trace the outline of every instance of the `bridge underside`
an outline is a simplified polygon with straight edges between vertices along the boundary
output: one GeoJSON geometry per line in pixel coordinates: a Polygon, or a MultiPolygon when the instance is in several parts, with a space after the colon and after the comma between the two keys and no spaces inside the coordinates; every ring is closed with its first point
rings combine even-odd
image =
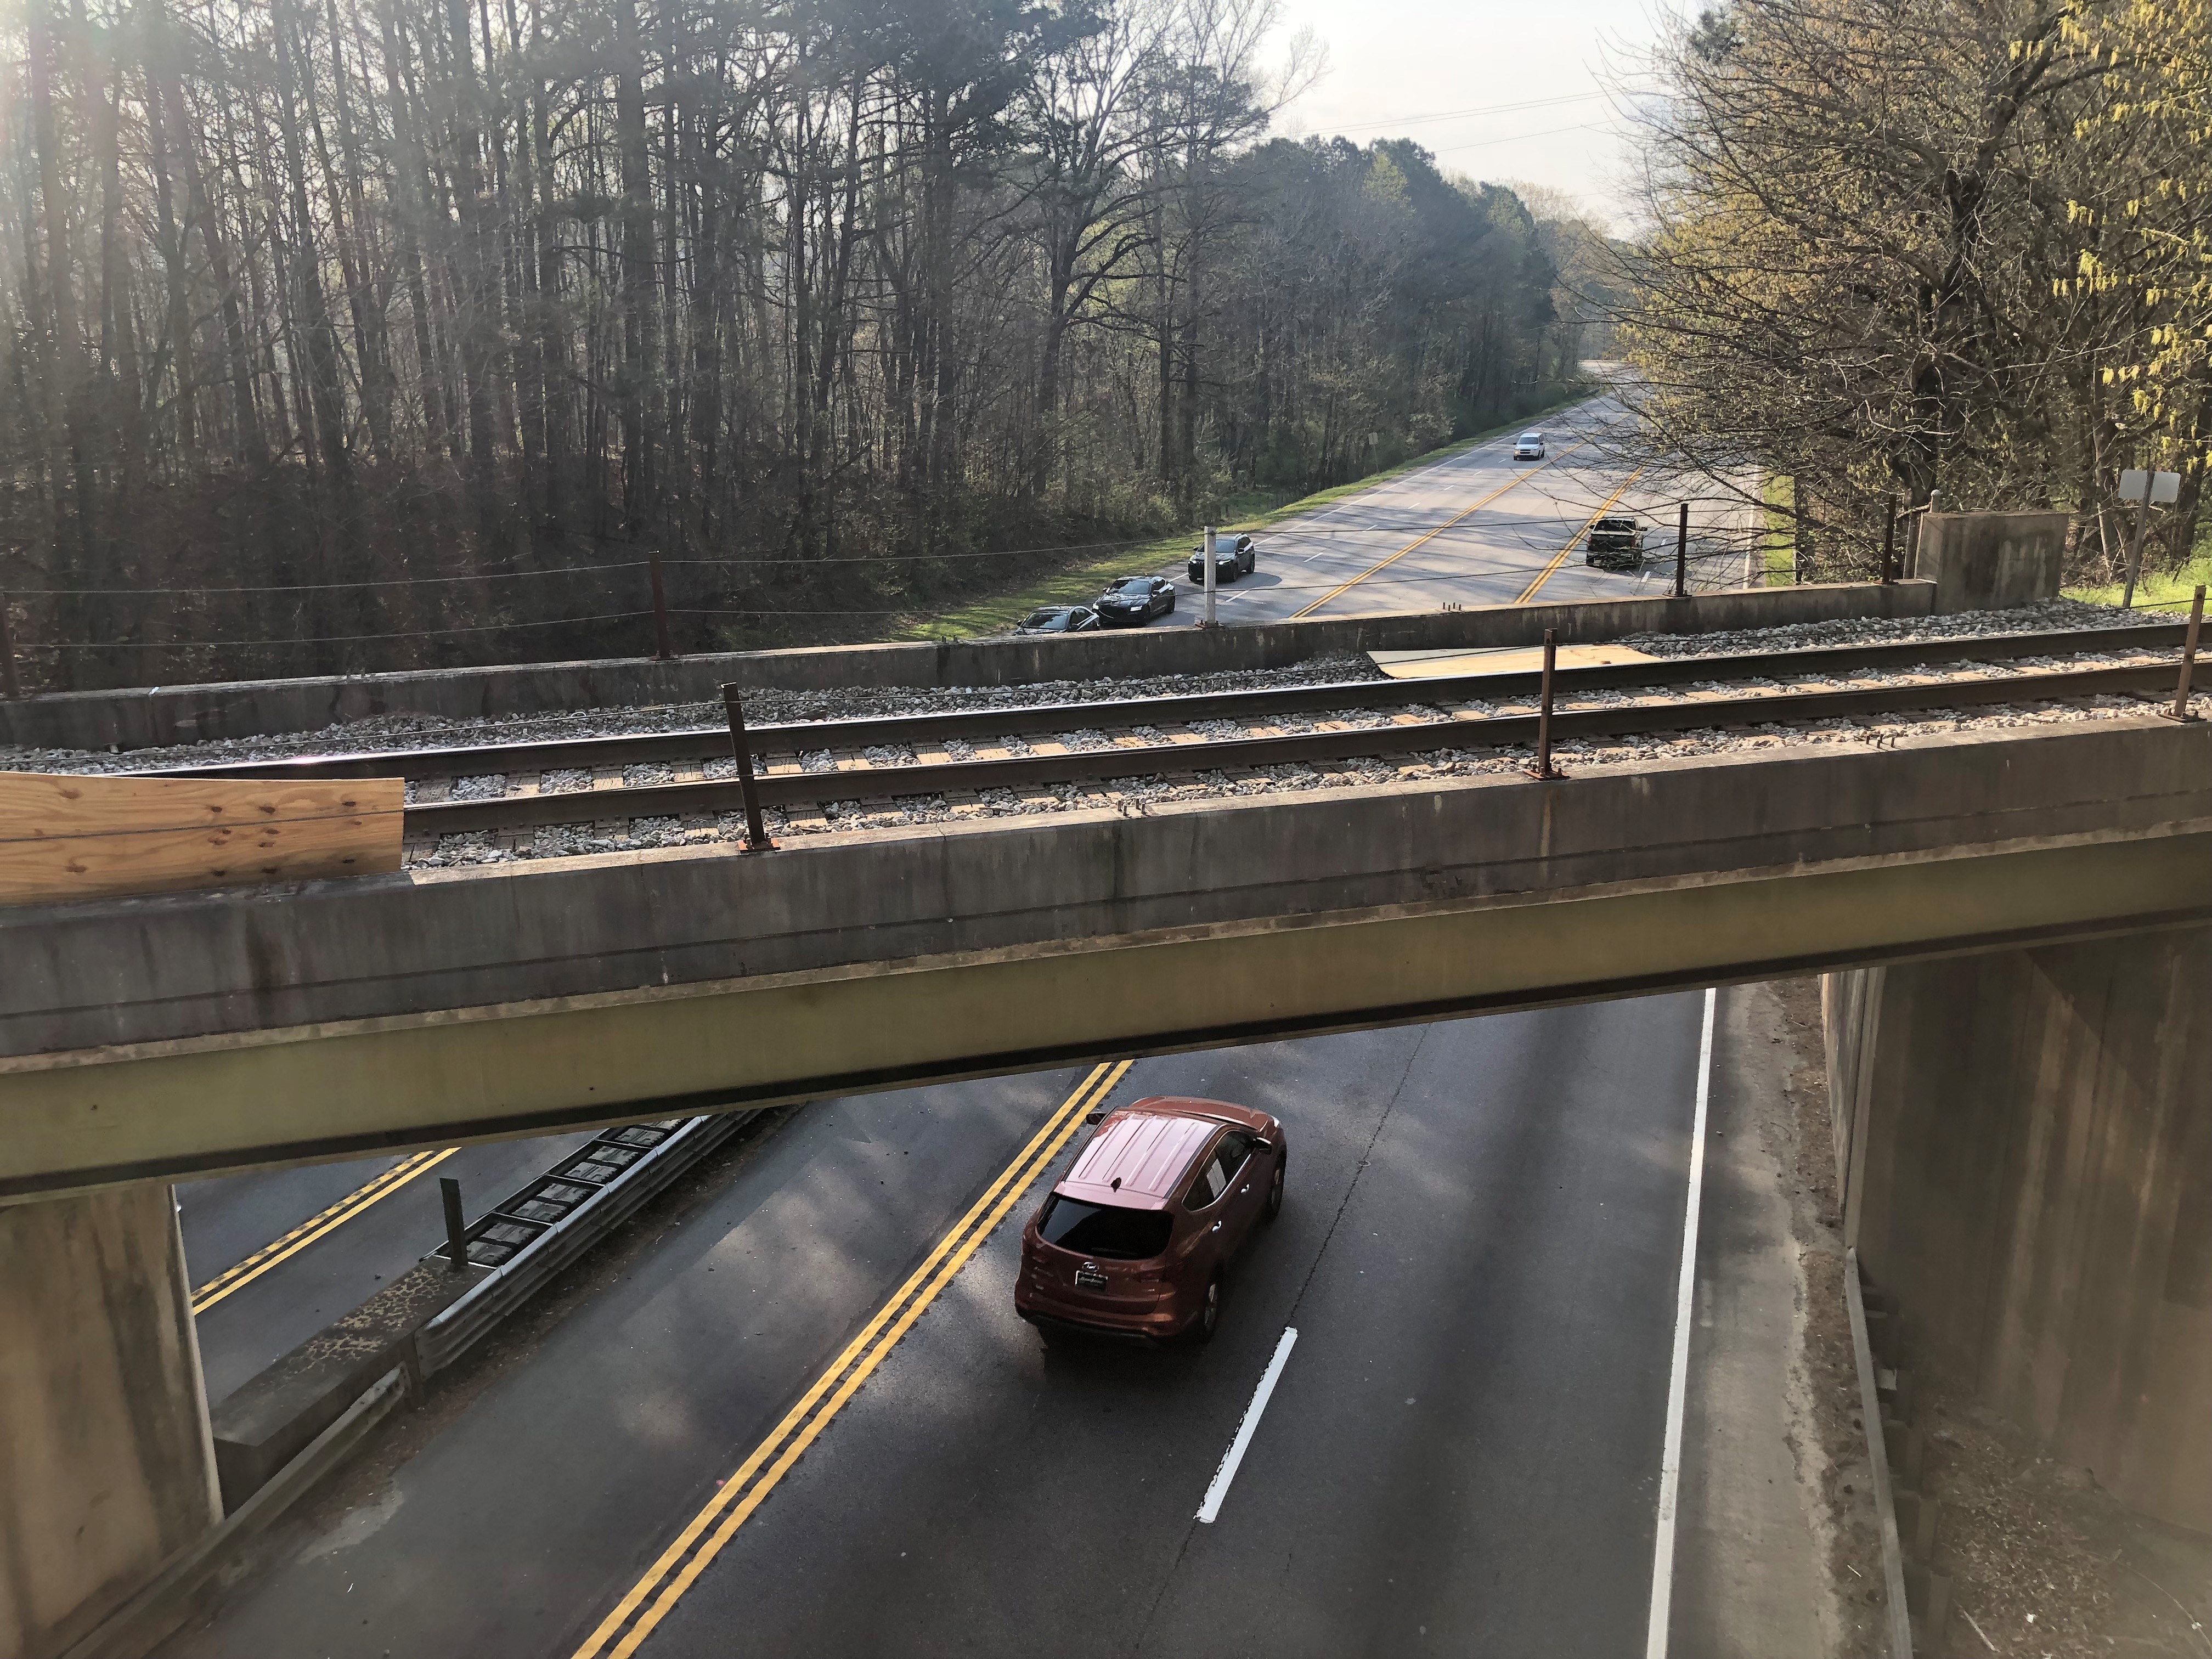
{"type": "Polygon", "coordinates": [[[1126,817],[1111,812],[834,838],[761,857],[680,852],[317,884],[283,896],[224,893],[17,913],[0,919],[0,946],[21,963],[0,1014],[0,1197],[27,1200],[197,1174],[903,1085],[1121,1053],[1200,1046],[2166,927],[2212,915],[2212,733],[2145,718],[2027,738],[1925,738],[1893,749],[1653,763],[1541,786],[1516,779],[1313,792],[1126,817]]]}

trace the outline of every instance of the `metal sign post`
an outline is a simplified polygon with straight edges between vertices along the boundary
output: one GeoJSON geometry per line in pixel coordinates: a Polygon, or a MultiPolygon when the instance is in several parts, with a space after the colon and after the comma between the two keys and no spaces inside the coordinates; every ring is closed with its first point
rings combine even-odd
{"type": "Polygon", "coordinates": [[[1203,542],[1205,612],[1202,626],[1210,628],[1216,625],[1216,586],[1217,532],[1215,527],[1209,526],[1205,528],[1203,542]]]}
{"type": "Polygon", "coordinates": [[[2147,531],[2148,507],[2153,505],[2172,505],[2178,498],[2180,480],[2179,473],[2128,468],[2120,473],[2118,497],[2122,501],[2134,501],[2137,507],[2124,591],[2123,609],[2131,609],[2134,592],[2139,579],[2142,554],[2147,531]]]}
{"type": "Polygon", "coordinates": [[[1674,599],[1687,599],[1686,577],[1687,544],[1689,526],[1689,503],[1686,499],[1680,506],[1679,512],[1674,599]]]}

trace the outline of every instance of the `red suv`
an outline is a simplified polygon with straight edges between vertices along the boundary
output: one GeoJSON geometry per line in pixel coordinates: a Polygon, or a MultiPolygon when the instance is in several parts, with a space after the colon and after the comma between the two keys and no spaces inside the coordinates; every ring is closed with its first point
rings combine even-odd
{"type": "Polygon", "coordinates": [[[1283,1126],[1268,1115],[1226,1103],[1184,1097],[1150,1097],[1103,1115],[1094,1136],[1024,1231],[1021,1267],[1015,1291],[1016,1310],[1051,1340],[1057,1331],[1076,1329],[1154,1338],[1210,1339],[1218,1319],[1224,1269],[1257,1221],[1276,1218],[1283,1200],[1286,1148],[1283,1126]]]}

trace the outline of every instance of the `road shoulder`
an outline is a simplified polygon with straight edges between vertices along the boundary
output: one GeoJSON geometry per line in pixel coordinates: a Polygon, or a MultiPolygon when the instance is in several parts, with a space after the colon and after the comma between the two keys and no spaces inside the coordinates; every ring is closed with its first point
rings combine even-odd
{"type": "Polygon", "coordinates": [[[1777,1655],[1861,1656],[1875,1653],[1880,1609],[1872,1511],[1856,1413],[1855,1369],[1844,1310],[1816,992],[1809,981],[1729,988],[1720,994],[1685,1428],[1682,1496],[1669,1650],[1699,1659],[1769,1659],[1777,1655]]]}

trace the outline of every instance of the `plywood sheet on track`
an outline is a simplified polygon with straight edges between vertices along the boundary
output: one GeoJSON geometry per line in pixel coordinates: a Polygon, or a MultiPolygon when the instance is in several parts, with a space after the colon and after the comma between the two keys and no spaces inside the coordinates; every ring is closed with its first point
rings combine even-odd
{"type": "MultiPolygon", "coordinates": [[[[1405,679],[1513,672],[1541,669],[1542,648],[1539,647],[1473,649],[1443,649],[1370,652],[1369,657],[1387,677],[1405,679]]],[[[1652,659],[1649,653],[1616,644],[1563,646],[1557,648],[1556,663],[1561,668],[1619,665],[1652,659]]]]}
{"type": "Polygon", "coordinates": [[[389,872],[400,868],[404,785],[401,779],[280,781],[179,779],[0,772],[0,904],[17,904],[389,872]]]}

